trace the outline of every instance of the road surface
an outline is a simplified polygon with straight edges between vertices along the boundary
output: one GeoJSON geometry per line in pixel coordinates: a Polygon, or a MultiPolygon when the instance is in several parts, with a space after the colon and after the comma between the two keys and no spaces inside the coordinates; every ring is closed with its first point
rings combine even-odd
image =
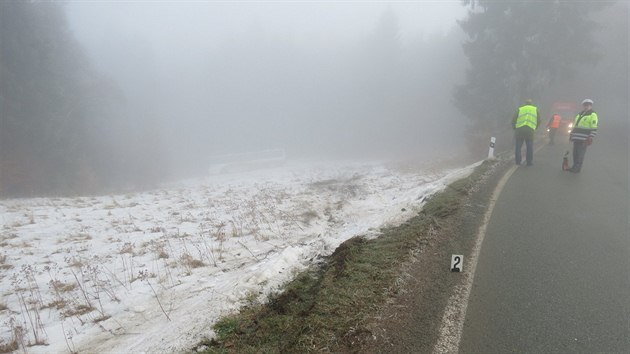
{"type": "Polygon", "coordinates": [[[556,145],[542,147],[534,157],[534,166],[520,166],[507,182],[496,203],[480,252],[459,347],[460,353],[505,353],[520,352],[551,353],[601,352],[630,353],[630,259],[628,157],[628,125],[612,124],[602,126],[594,144],[588,148],[581,174],[561,172],[562,155],[571,148],[565,136],[556,136],[556,145]]]}

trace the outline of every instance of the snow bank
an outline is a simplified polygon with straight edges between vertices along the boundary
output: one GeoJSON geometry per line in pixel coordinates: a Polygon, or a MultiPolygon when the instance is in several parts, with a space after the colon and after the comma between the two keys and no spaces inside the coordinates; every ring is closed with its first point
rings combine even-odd
{"type": "Polygon", "coordinates": [[[221,316],[237,309],[247,297],[265,297],[321,255],[329,255],[341,243],[354,235],[376,235],[381,227],[401,223],[419,211],[426,197],[440,190],[454,180],[468,175],[477,164],[454,170],[402,170],[379,163],[290,163],[278,168],[235,174],[214,175],[201,180],[188,180],[144,193],[96,197],[13,199],[0,202],[0,280],[0,330],[1,346],[15,341],[32,353],[69,352],[183,352],[211,333],[211,325],[221,316]]]}

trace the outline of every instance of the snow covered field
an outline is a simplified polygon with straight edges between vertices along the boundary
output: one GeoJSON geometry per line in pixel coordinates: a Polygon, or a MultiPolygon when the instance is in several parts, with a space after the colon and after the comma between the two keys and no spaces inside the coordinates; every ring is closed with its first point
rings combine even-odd
{"type": "Polygon", "coordinates": [[[411,167],[374,162],[352,163],[331,162],[306,163],[291,162],[275,168],[247,172],[211,175],[203,179],[184,181],[143,193],[93,197],[15,199],[0,201],[0,347],[9,348],[13,342],[30,353],[97,352],[175,352],[188,350],[204,337],[211,335],[211,326],[219,317],[237,309],[247,298],[261,298],[278,287],[321,255],[329,255],[341,242],[355,235],[375,235],[382,226],[398,224],[420,211],[425,198],[454,180],[470,173],[477,164],[458,169],[411,167]]]}

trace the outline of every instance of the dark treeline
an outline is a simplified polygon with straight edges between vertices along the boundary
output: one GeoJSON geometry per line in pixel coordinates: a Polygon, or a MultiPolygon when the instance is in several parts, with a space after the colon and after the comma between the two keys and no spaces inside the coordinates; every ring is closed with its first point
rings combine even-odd
{"type": "Polygon", "coordinates": [[[458,142],[459,115],[449,102],[452,85],[463,77],[465,63],[460,47],[461,31],[402,39],[397,17],[391,9],[384,11],[372,30],[357,38],[299,42],[287,35],[270,33],[254,25],[249,33],[227,38],[219,45],[207,45],[201,32],[193,53],[201,53],[200,48],[208,48],[200,58],[192,57],[187,47],[172,48],[173,59],[156,58],[155,44],[114,30],[98,49],[97,57],[84,52],[69,29],[62,5],[48,2],[2,2],[0,51],[2,119],[0,169],[0,194],[5,197],[51,194],[99,193],[107,191],[150,186],[153,182],[206,172],[212,155],[283,147],[289,156],[360,157],[446,154],[445,146],[458,142]],[[86,58],[96,59],[100,71],[86,58]]]}
{"type": "MultiPolygon", "coordinates": [[[[451,154],[467,140],[482,157],[489,136],[510,133],[509,120],[517,106],[526,98],[534,98],[546,115],[553,101],[578,101],[587,96],[595,100],[597,109],[621,112],[627,109],[628,55],[627,3],[572,2],[462,1],[472,12],[447,34],[403,36],[393,9],[384,10],[371,31],[349,38],[297,40],[288,33],[271,33],[254,24],[249,32],[226,37],[223,41],[206,42],[207,33],[200,33],[177,48],[165,48],[140,35],[128,35],[114,28],[88,51],[80,46],[68,24],[63,5],[51,2],[1,1],[0,6],[0,196],[94,193],[150,186],[156,182],[206,171],[212,155],[283,147],[289,156],[354,157],[424,156],[430,158],[451,154]]],[[[147,5],[146,12],[167,15],[147,5]]]]}
{"type": "Polygon", "coordinates": [[[478,147],[485,147],[488,135],[503,135],[506,141],[511,133],[510,119],[517,107],[523,104],[525,99],[532,98],[543,114],[550,116],[553,102],[572,102],[578,104],[584,98],[595,99],[597,110],[605,110],[603,125],[607,119],[618,119],[627,109],[628,87],[628,3],[607,1],[598,2],[542,1],[533,2],[515,1],[484,1],[466,0],[462,3],[470,8],[468,17],[459,23],[468,36],[463,46],[471,65],[467,72],[466,83],[457,87],[454,96],[456,105],[469,121],[468,138],[478,147]]]}
{"type": "Polygon", "coordinates": [[[128,186],[149,176],[144,173],[143,151],[126,149],[127,142],[148,138],[144,128],[136,127],[125,113],[125,99],[122,92],[95,72],[68,27],[64,11],[60,5],[50,2],[2,1],[0,5],[0,196],[23,196],[49,194],[73,194],[107,190],[115,187],[128,186]]]}

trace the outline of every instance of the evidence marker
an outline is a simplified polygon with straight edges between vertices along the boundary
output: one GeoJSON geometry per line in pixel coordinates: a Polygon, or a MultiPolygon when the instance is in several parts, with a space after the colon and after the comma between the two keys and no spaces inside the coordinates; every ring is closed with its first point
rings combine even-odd
{"type": "Polygon", "coordinates": [[[450,268],[451,272],[461,272],[463,268],[463,255],[457,255],[453,254],[451,258],[451,263],[450,268]]]}

